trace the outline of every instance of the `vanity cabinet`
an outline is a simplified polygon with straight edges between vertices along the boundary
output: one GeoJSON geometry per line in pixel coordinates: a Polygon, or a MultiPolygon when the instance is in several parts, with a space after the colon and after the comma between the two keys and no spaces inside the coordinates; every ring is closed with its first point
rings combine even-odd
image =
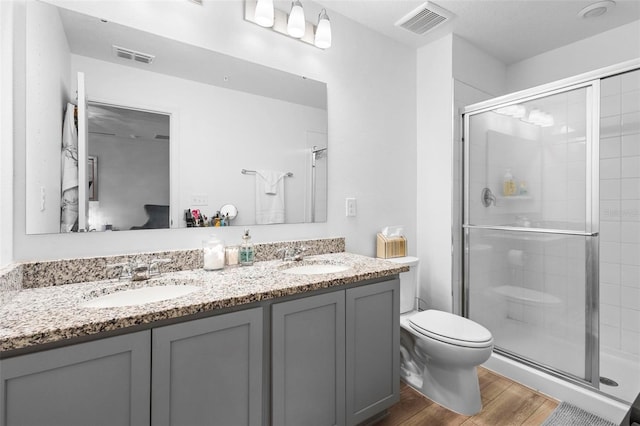
{"type": "Polygon", "coordinates": [[[50,350],[0,360],[0,426],[22,425],[63,426],[95,426],[144,425],[149,424],[150,378],[150,331],[143,331],[50,350]]]}
{"type": "Polygon", "coordinates": [[[337,290],[331,289],[285,300],[267,300],[254,307],[131,333],[0,360],[0,426],[27,425],[101,426],[138,425],[168,426],[197,425],[352,426],[382,412],[399,399],[399,279],[393,279],[337,290]]]}
{"type": "Polygon", "coordinates": [[[395,279],[280,303],[272,304],[272,425],[356,425],[380,413],[399,400],[399,346],[400,336],[399,313],[399,280],[395,279]]]}
{"type": "Polygon", "coordinates": [[[344,385],[345,369],[345,304],[344,291],[337,291],[274,304],[272,308],[272,425],[285,426],[324,426],[345,424],[345,389],[344,385]]]}
{"type": "Polygon", "coordinates": [[[399,400],[400,369],[399,279],[353,288],[346,291],[346,371],[346,408],[348,425],[355,425],[381,412],[399,400]]]}
{"type": "Polygon", "coordinates": [[[262,425],[262,397],[263,327],[262,308],[253,308],[153,329],[152,357],[153,361],[152,382],[152,426],[208,425],[262,425]]]}

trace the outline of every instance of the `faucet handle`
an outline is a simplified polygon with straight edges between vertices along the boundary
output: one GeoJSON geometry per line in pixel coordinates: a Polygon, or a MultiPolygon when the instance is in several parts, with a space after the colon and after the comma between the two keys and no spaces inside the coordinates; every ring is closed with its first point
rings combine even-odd
{"type": "Polygon", "coordinates": [[[285,261],[286,261],[289,256],[290,256],[289,253],[291,249],[289,246],[285,246],[276,250],[276,253],[282,253],[282,260],[285,261]]]}
{"type": "Polygon", "coordinates": [[[299,246],[294,248],[293,251],[293,260],[299,261],[303,260],[303,255],[304,253],[307,249],[307,247],[301,245],[299,246]]]}
{"type": "Polygon", "coordinates": [[[122,263],[107,264],[106,267],[108,269],[116,268],[120,268],[120,273],[118,277],[118,280],[131,278],[132,274],[132,268],[130,263],[126,262],[120,262],[122,263]]]}
{"type": "Polygon", "coordinates": [[[172,262],[172,258],[157,258],[159,259],[154,259],[149,262],[149,275],[151,276],[160,275],[161,271],[161,265],[163,264],[167,264],[172,262]]]}

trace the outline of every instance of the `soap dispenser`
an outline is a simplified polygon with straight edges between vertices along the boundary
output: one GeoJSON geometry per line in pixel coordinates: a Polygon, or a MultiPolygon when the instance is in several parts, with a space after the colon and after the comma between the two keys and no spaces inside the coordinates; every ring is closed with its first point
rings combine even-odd
{"type": "Polygon", "coordinates": [[[249,266],[253,265],[254,261],[254,246],[251,241],[251,237],[249,234],[249,229],[245,229],[242,239],[243,240],[239,250],[240,264],[243,266],[249,266]]]}

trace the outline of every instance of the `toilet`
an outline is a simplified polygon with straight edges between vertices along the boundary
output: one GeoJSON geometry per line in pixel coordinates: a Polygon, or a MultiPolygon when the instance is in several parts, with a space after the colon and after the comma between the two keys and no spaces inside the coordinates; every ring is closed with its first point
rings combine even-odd
{"type": "Polygon", "coordinates": [[[410,271],[400,274],[400,291],[401,359],[400,376],[412,387],[433,401],[448,409],[464,415],[472,415],[478,413],[482,407],[476,367],[489,359],[493,349],[493,338],[491,332],[484,327],[470,320],[454,314],[437,310],[418,311],[416,307],[418,280],[417,268],[419,261],[416,257],[402,257],[387,260],[411,267],[410,271]]]}

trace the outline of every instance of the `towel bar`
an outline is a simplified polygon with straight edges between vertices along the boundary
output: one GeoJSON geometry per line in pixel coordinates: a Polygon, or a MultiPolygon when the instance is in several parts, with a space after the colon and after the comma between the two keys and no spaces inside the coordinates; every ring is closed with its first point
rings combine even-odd
{"type": "MultiPolygon", "coordinates": [[[[254,174],[257,172],[254,170],[242,169],[241,172],[243,174],[254,174]]],[[[287,177],[293,177],[293,173],[292,172],[288,172],[284,175],[287,177]]]]}

